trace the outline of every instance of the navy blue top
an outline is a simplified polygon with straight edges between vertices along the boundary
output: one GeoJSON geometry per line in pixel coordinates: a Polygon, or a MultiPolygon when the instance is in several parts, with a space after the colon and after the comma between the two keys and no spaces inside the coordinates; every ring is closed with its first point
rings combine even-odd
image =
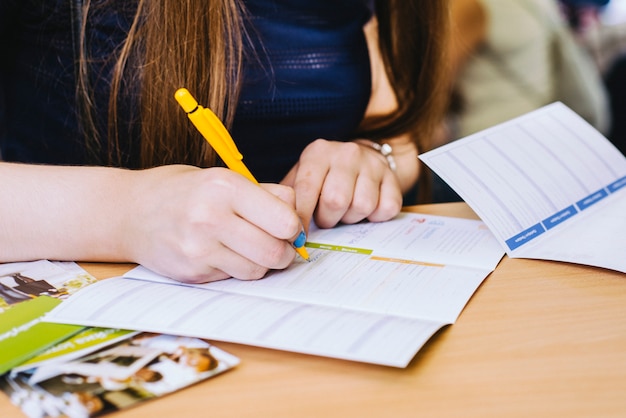
{"type": "MultiPolygon", "coordinates": [[[[371,0],[244,0],[252,18],[248,22],[257,52],[263,51],[260,62],[246,62],[245,79],[232,133],[251,170],[260,181],[279,181],[296,161],[303,148],[315,138],[349,140],[362,119],[369,97],[371,84],[368,52],[362,28],[371,15],[371,0]]],[[[86,160],[77,121],[75,98],[75,55],[73,39],[77,25],[71,5],[77,0],[3,0],[0,4],[0,38],[2,42],[0,73],[0,149],[4,160],[56,164],[84,164],[86,160]]],[[[89,53],[94,59],[91,75],[95,73],[96,103],[101,131],[105,134],[108,97],[108,85],[113,63],[107,59],[111,51],[122,42],[131,23],[136,5],[127,0],[112,0],[107,7],[106,12],[88,20],[89,53]]],[[[128,165],[132,167],[137,156],[127,155],[128,165]]]]}

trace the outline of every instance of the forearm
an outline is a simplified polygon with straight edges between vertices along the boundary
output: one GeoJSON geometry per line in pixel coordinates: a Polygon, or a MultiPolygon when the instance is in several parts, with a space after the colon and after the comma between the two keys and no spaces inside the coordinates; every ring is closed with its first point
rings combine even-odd
{"type": "Polygon", "coordinates": [[[133,172],[126,170],[98,167],[69,167],[0,163],[0,262],[22,261],[37,259],[84,260],[97,261],[128,261],[124,235],[131,217],[133,206],[132,180],[133,172]]]}
{"type": "MultiPolygon", "coordinates": [[[[397,100],[386,73],[378,45],[377,26],[377,21],[374,17],[364,28],[364,32],[368,45],[372,78],[371,95],[365,114],[365,120],[370,117],[377,117],[393,113],[398,107],[397,100]]],[[[405,193],[410,190],[417,180],[419,173],[419,164],[417,159],[418,151],[415,143],[411,138],[409,133],[404,135],[382,141],[389,144],[393,150],[392,155],[396,163],[396,173],[402,192],[405,193]]]]}
{"type": "Polygon", "coordinates": [[[83,261],[126,261],[138,263],[159,273],[182,281],[203,282],[233,277],[244,279],[259,279],[272,269],[283,269],[292,262],[295,254],[291,243],[303,227],[294,208],[295,198],[292,188],[276,185],[258,186],[234,171],[222,168],[204,169],[187,165],[167,165],[145,170],[132,170],[98,167],[68,167],[0,164],[0,262],[48,259],[83,261]]]}

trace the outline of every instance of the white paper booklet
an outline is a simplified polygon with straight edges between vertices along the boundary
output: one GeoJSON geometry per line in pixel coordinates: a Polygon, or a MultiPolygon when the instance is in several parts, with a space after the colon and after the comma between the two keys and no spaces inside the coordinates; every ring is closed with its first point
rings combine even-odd
{"type": "Polygon", "coordinates": [[[626,272],[626,187],[626,158],[601,134],[571,110],[561,103],[555,103],[525,115],[446,145],[424,154],[420,158],[458,193],[489,227],[510,257],[554,260],[595,266],[626,272]]]}
{"type": "Polygon", "coordinates": [[[123,277],[108,279],[90,286],[67,300],[47,317],[48,321],[131,329],[197,337],[398,367],[405,367],[417,352],[439,328],[454,322],[478,286],[497,265],[505,252],[482,221],[409,213],[403,213],[390,222],[347,225],[328,230],[311,229],[307,245],[312,262],[297,259],[287,270],[271,272],[266,278],[256,281],[227,280],[203,285],[186,285],[155,274],[140,266],[123,277]]]}

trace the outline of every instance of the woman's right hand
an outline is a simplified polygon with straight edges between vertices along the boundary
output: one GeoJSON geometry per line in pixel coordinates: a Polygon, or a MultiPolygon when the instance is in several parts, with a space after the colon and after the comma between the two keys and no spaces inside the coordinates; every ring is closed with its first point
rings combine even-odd
{"type": "Polygon", "coordinates": [[[303,228],[295,209],[295,195],[292,188],[273,184],[256,185],[237,173],[224,168],[199,169],[191,166],[174,165],[133,172],[136,177],[134,207],[128,210],[135,215],[128,220],[125,248],[132,256],[132,260],[156,272],[181,281],[194,283],[213,281],[231,277],[246,280],[260,279],[271,269],[284,269],[294,260],[295,252],[290,242],[294,240],[303,228]]]}

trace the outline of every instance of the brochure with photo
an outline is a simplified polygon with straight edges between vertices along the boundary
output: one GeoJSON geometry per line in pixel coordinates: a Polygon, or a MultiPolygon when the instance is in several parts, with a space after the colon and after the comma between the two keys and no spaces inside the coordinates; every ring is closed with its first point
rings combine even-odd
{"type": "Polygon", "coordinates": [[[149,333],[131,333],[124,339],[78,358],[67,356],[43,363],[32,369],[11,372],[0,378],[0,387],[29,418],[42,418],[63,416],[72,418],[100,416],[124,409],[173,392],[229,370],[239,363],[239,359],[201,339],[149,333]]]}

